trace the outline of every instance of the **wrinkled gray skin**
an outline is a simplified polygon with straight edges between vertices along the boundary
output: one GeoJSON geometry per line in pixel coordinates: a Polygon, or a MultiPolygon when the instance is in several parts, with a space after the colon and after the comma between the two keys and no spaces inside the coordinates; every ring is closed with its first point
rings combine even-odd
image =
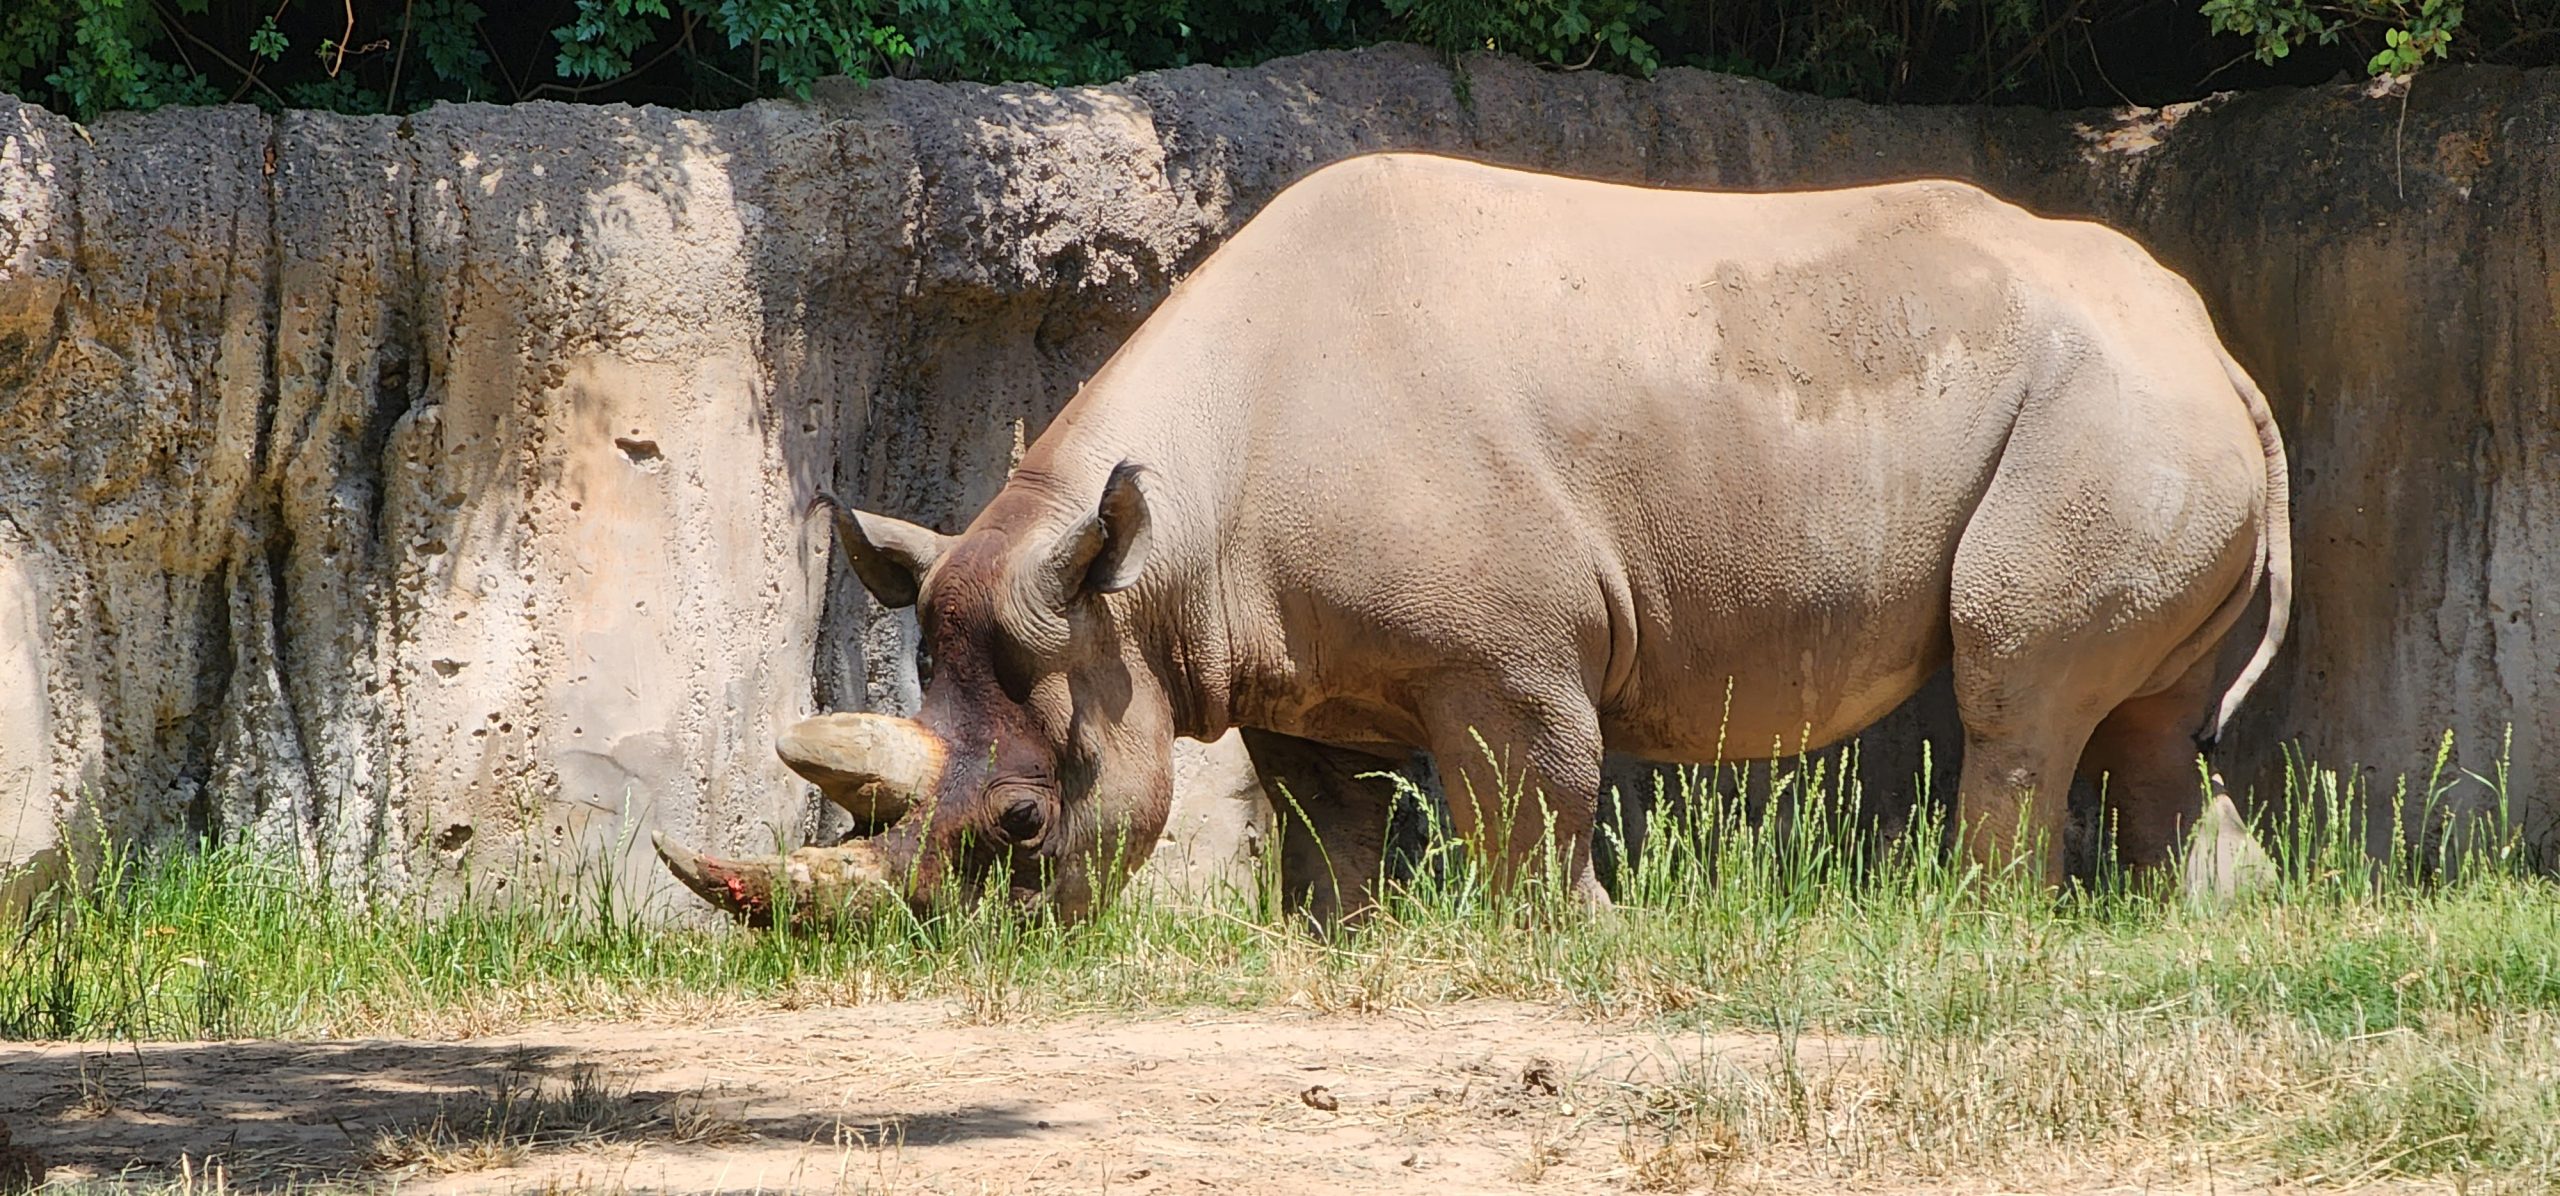
{"type": "Polygon", "coordinates": [[[754,918],[780,884],[805,906],[927,897],[944,881],[1004,876],[1019,897],[1081,914],[1137,861],[1096,852],[1153,843],[1168,813],[1171,740],[1241,727],[1259,768],[1297,797],[1282,866],[1291,900],[1321,925],[1365,907],[1384,836],[1388,795],[1355,776],[1411,748],[1437,757],[1459,833],[1489,848],[1502,881],[1542,865],[1536,833],[1551,818],[1579,891],[1601,902],[1588,851],[1604,747],[1663,762],[1758,756],[1832,743],[1877,720],[1950,660],[1966,739],[1957,811],[1964,852],[2059,881],[2066,791],[2075,772],[2103,777],[2127,864],[2158,867],[2200,808],[2195,761],[2280,645],[2290,604],[2285,458],[2262,397],[2221,346],[2194,291],[2126,238],[2094,224],[2041,219],[1952,181],[1761,195],[1642,190],[1401,153],[1321,168],[1284,192],[1180,286],[1063,411],[995,500],[956,538],[867,513],[840,521],[857,572],[884,603],[915,603],[933,667],[921,712],[865,784],[914,795],[903,817],[876,838],[772,860],[710,861],[670,847],[676,871],[713,901],[754,918]],[[2269,630],[2240,679],[2216,692],[2216,651],[2266,578],[2269,630]]]}

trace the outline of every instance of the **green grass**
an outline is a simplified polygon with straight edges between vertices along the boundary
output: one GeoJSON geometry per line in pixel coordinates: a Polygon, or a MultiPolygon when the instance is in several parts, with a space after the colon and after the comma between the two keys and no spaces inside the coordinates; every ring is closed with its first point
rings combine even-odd
{"type": "Polygon", "coordinates": [[[2055,896],[1949,866],[1930,818],[1888,840],[1859,820],[1836,758],[1754,771],[1754,802],[1792,808],[1782,829],[1698,785],[1659,823],[1612,911],[1595,915],[1534,884],[1497,899],[1459,851],[1439,847],[1368,926],[1328,944],[1287,928],[1268,890],[1185,904],[1135,893],[1073,929],[1021,919],[1000,902],[931,919],[895,917],[821,936],[672,925],[601,883],[485,883],[441,911],[402,899],[368,900],[307,882],[296,868],[234,845],[150,858],[110,846],[0,947],[0,1036],[24,1040],[470,1033],[553,1019],[937,997],[986,1020],[1206,1005],[1376,1011],[1500,997],[1673,1026],[1773,1033],[1791,1048],[1767,1074],[1675,1076],[1649,1095],[1662,1136],[1654,1163],[1678,1177],[1749,1144],[1861,1165],[1851,1152],[1889,1149],[1952,1170],[2026,1149],[2117,1152],[2148,1142],[2218,1149],[2282,1177],[2330,1182],[2413,1176],[2560,1188],[2560,888],[2535,874],[2499,819],[2442,819],[2443,763],[2409,797],[2409,826],[2367,827],[2368,795],[2337,775],[2297,761],[2283,808],[2299,813],[2266,833],[2278,870],[2269,888],[2220,909],[2134,892],[2111,876],[2055,896]],[[1845,1116],[1873,1129],[1845,1139],[1824,1127],[1845,1116]],[[2399,845],[2377,858],[2363,848],[2374,837],[2399,845]]]}

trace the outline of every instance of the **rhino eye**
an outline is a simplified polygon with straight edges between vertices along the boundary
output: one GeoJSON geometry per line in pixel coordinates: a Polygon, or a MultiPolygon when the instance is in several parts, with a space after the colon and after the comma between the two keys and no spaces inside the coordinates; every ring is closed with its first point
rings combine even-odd
{"type": "Polygon", "coordinates": [[[1042,805],[1035,797],[1025,795],[1014,798],[998,817],[998,828],[1005,838],[1017,845],[1030,846],[1037,842],[1045,829],[1046,816],[1042,805]]]}

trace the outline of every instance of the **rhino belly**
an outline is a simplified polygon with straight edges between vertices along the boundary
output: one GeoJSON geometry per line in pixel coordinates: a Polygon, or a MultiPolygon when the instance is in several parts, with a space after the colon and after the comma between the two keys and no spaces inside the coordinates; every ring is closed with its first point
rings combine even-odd
{"type": "Polygon", "coordinates": [[[1904,539],[1882,555],[1839,554],[1827,560],[1792,557],[1792,569],[1756,572],[1747,587],[1718,587],[1639,609],[1636,663],[1626,684],[1602,712],[1604,734],[1613,749],[1663,761],[1702,763],[1790,754],[1826,747],[1858,733],[1902,704],[1953,657],[1947,600],[1958,528],[1952,519],[1941,533],[1904,539]]]}

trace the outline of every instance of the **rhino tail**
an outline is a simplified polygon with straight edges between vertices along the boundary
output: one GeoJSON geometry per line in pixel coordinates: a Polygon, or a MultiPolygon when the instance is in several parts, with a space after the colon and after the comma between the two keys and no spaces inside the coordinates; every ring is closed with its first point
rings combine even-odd
{"type": "Polygon", "coordinates": [[[2225,371],[2255,422],[2265,460],[2266,490],[2265,523],[2260,537],[2259,566],[2267,581],[2268,611],[2264,633],[2255,653],[2224,694],[2213,721],[2198,745],[2209,752],[2233,715],[2267,671],[2283,643],[2289,627],[2293,585],[2288,462],[2285,447],[2265,395],[2241,365],[2226,350],[2221,354],[2225,371]]]}
{"type": "Polygon", "coordinates": [[[831,520],[840,532],[851,517],[850,510],[828,490],[821,488],[814,490],[803,510],[803,517],[825,511],[831,516],[831,520]]]}

